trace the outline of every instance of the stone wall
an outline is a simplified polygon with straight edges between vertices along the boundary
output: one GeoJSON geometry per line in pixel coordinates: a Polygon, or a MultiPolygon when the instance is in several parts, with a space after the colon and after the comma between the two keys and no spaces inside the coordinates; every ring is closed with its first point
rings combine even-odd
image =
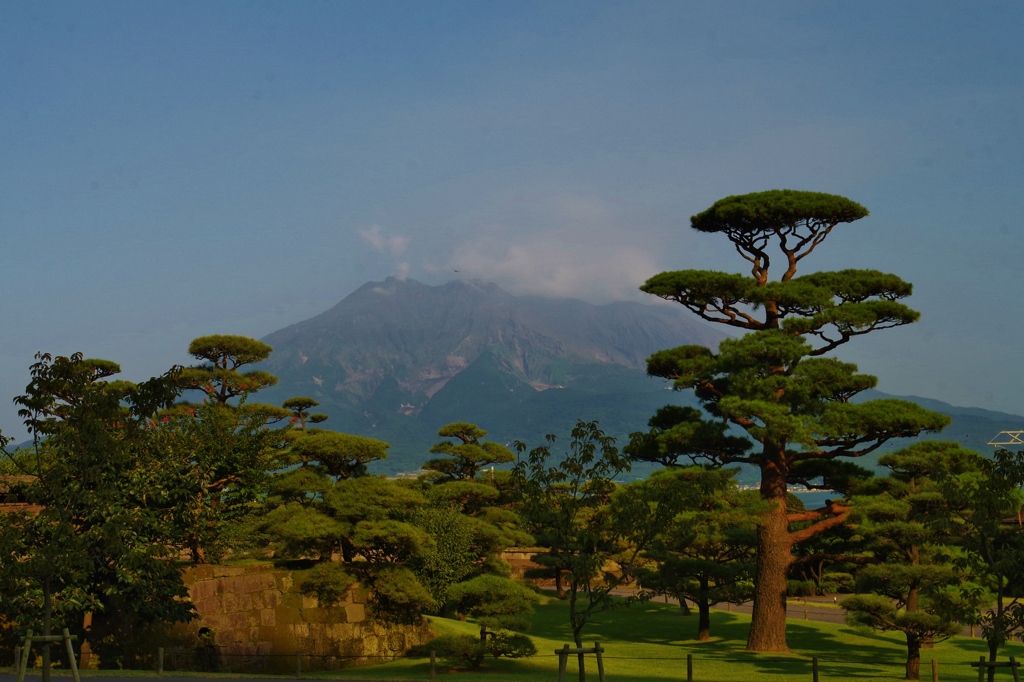
{"type": "MultiPolygon", "coordinates": [[[[333,607],[320,607],[315,599],[298,594],[297,575],[285,570],[276,570],[271,564],[252,564],[243,566],[200,565],[185,570],[184,578],[200,619],[179,628],[177,635],[183,649],[193,650],[204,642],[214,645],[221,669],[277,672],[294,671],[296,650],[303,653],[303,669],[336,668],[345,665],[365,665],[383,661],[405,653],[410,648],[428,641],[432,634],[425,620],[417,626],[394,626],[377,623],[366,616],[367,591],[361,588],[352,589],[344,602],[333,607]]],[[[173,663],[173,656],[168,655],[168,663],[173,663]]]]}

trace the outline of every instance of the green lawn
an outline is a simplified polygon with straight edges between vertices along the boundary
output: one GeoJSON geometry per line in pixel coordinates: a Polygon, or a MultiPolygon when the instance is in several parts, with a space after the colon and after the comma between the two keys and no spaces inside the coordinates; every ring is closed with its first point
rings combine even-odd
{"type": "MultiPolygon", "coordinates": [[[[643,680],[686,680],[686,654],[694,654],[694,679],[701,682],[811,680],[811,656],[818,655],[820,680],[895,680],[904,677],[905,647],[901,636],[858,631],[848,626],[799,620],[790,621],[788,635],[793,654],[755,654],[744,651],[750,616],[721,612],[712,612],[712,642],[696,643],[696,616],[685,617],[672,605],[646,603],[598,614],[585,631],[585,646],[598,639],[606,649],[606,676],[609,682],[639,682],[643,680]]],[[[552,651],[571,641],[565,604],[552,599],[538,607],[531,633],[540,654],[534,658],[516,660],[488,659],[478,674],[463,670],[446,671],[439,665],[438,679],[464,682],[535,681],[554,682],[557,678],[557,660],[552,651]]],[[[922,653],[922,679],[931,680],[930,659],[937,659],[942,682],[977,680],[977,670],[968,666],[986,651],[981,639],[955,638],[922,653]]],[[[427,680],[430,665],[422,659],[405,659],[382,665],[321,675],[380,680],[427,680]]],[[[433,617],[430,622],[438,632],[477,632],[474,624],[433,617]]],[[[1024,644],[1010,644],[1002,655],[1024,658],[1024,644]]],[[[598,679],[592,661],[588,668],[588,679],[598,679]]],[[[1007,669],[1002,669],[996,679],[1012,679],[1007,669]]],[[[575,680],[575,664],[571,658],[569,679],[575,680]]]]}

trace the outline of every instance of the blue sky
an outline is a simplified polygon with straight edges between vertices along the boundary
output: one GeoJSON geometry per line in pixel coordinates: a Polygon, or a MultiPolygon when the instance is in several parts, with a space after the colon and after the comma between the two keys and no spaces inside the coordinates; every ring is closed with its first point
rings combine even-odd
{"type": "Polygon", "coordinates": [[[880,389],[1023,414],[1024,363],[1020,363],[1024,173],[1024,5],[1014,2],[748,2],[344,2],[4,3],[0,10],[0,330],[0,430],[20,435],[13,398],[24,387],[34,352],[83,353],[119,361],[131,379],[142,379],[183,361],[190,338],[211,332],[260,336],[320,312],[363,283],[399,273],[433,284],[458,276],[495,280],[511,291],[576,296],[595,302],[644,298],[635,287],[659,270],[692,267],[741,271],[742,263],[722,239],[691,232],[687,218],[725,195],[782,187],[841,193],[866,205],[873,215],[834,234],[806,264],[813,269],[864,267],[894,272],[913,282],[921,323],[852,342],[841,355],[880,377],[880,389]]]}

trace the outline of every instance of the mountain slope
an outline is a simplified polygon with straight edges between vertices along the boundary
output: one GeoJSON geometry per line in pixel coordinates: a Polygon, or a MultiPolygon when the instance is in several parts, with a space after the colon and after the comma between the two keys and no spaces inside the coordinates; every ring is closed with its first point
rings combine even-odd
{"type": "MultiPolygon", "coordinates": [[[[287,397],[306,394],[322,403],[318,410],[331,415],[327,428],[379,438],[392,444],[388,460],[379,464],[376,470],[391,473],[416,470],[424,460],[440,426],[451,421],[471,421],[490,431],[489,437],[502,443],[520,439],[532,447],[542,443],[545,433],[566,437],[576,420],[598,420],[604,430],[624,442],[629,433],[646,428],[647,419],[665,403],[697,404],[691,392],[671,392],[664,381],[645,376],[645,358],[654,351],[691,343],[714,346],[725,337],[674,307],[624,303],[596,306],[577,300],[514,296],[490,283],[457,281],[434,287],[411,280],[368,283],[322,314],[268,335],[264,340],[276,348],[263,368],[280,376],[279,386],[260,393],[259,400],[279,403],[287,397]]],[[[953,424],[942,433],[924,436],[958,441],[981,452],[989,452],[986,442],[1003,429],[1024,429],[1024,417],[974,408],[963,408],[926,398],[906,397],[927,408],[953,416],[953,424]]],[[[861,462],[872,467],[878,456],[913,441],[891,442],[861,462]]],[[[747,484],[757,480],[757,472],[745,469],[740,478],[747,484]]],[[[894,397],[877,391],[867,391],[859,399],[894,397]]]]}
{"type": "Polygon", "coordinates": [[[418,467],[441,425],[454,420],[476,421],[496,439],[534,441],[548,432],[567,433],[576,419],[596,420],[620,437],[643,426],[652,412],[669,400],[688,402],[691,397],[666,393],[663,383],[642,373],[646,357],[656,350],[689,343],[715,346],[725,336],[669,306],[618,303],[596,306],[577,300],[512,295],[493,284],[476,281],[454,281],[434,288],[415,281],[391,279],[368,283],[322,314],[273,333],[263,339],[276,349],[263,368],[279,376],[280,385],[259,395],[261,400],[278,402],[289,395],[309,395],[322,403],[320,409],[331,416],[330,428],[383,438],[393,445],[386,469],[399,470],[418,467]]]}

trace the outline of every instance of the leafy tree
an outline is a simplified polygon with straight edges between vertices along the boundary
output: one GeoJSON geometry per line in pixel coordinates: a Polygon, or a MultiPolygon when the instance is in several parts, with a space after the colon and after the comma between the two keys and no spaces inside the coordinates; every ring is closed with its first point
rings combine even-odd
{"type": "Polygon", "coordinates": [[[527,617],[533,613],[533,605],[539,600],[535,593],[521,584],[507,578],[493,575],[483,575],[468,581],[456,584],[449,588],[448,599],[458,613],[474,617],[480,625],[480,642],[485,643],[488,636],[495,636],[494,630],[526,630],[531,625],[527,617]]]}
{"type": "MultiPolygon", "coordinates": [[[[704,320],[747,331],[744,337],[722,341],[717,352],[702,346],[684,346],[655,353],[648,360],[648,374],[673,380],[676,389],[693,389],[708,415],[703,421],[720,422],[743,429],[756,445],[745,453],[704,448],[696,436],[675,446],[701,460],[717,465],[745,463],[759,467],[761,497],[770,504],[759,525],[753,614],[747,649],[758,651],[786,651],[786,576],[793,559],[791,547],[845,522],[851,507],[837,500],[823,509],[787,514],[786,501],[787,483],[828,484],[837,457],[859,457],[872,452],[888,440],[942,429],[950,418],[927,411],[913,403],[893,399],[853,403],[849,399],[876,384],[876,378],[858,373],[855,365],[825,356],[857,336],[917,321],[918,314],[900,301],[911,294],[911,286],[897,277],[872,270],[848,270],[797,275],[798,267],[836,227],[866,217],[867,209],[843,197],[820,193],[777,190],[724,198],[690,220],[694,230],[723,234],[750,265],[750,276],[699,270],[667,272],[652,277],[640,289],[667,300],[678,302],[704,320]],[[774,254],[781,255],[781,276],[771,281],[770,268],[774,254]],[[808,521],[812,524],[792,531],[789,524],[808,521]]],[[[698,423],[693,427],[696,435],[709,431],[698,423]]]]}
{"type": "Polygon", "coordinates": [[[475,481],[479,472],[484,467],[513,461],[516,457],[509,449],[495,442],[480,440],[487,435],[487,431],[478,428],[476,424],[456,422],[444,426],[438,431],[439,436],[456,440],[439,442],[431,448],[430,453],[445,455],[445,457],[431,459],[423,465],[423,469],[440,475],[443,481],[475,481]]]}
{"type": "Polygon", "coordinates": [[[668,594],[683,602],[689,598],[698,609],[698,641],[710,639],[710,609],[713,604],[722,602],[741,603],[749,599],[751,593],[757,517],[763,505],[754,493],[739,491],[733,479],[737,470],[711,470],[700,467],[656,471],[649,481],[633,485],[677,486],[684,497],[682,510],[661,529],[645,556],[657,561],[657,568],[643,571],[641,579],[646,590],[668,594]]]}
{"type": "MultiPolygon", "coordinates": [[[[629,461],[615,448],[614,439],[605,435],[594,422],[578,422],[573,431],[568,451],[556,467],[549,464],[554,436],[548,436],[548,444],[534,449],[514,469],[514,476],[522,496],[522,516],[540,544],[551,551],[534,558],[551,557],[549,565],[562,574],[568,598],[570,627],[577,646],[582,648],[582,631],[592,614],[612,608],[612,591],[633,580],[636,569],[659,529],[674,516],[677,508],[676,492],[669,487],[648,488],[628,487],[618,490],[613,479],[630,468],[629,461]],[[618,564],[619,572],[606,571],[605,566],[612,560],[618,564]]],[[[581,654],[580,671],[584,668],[581,654]]]]}
{"type": "Polygon", "coordinates": [[[928,522],[946,504],[934,476],[970,470],[977,455],[954,443],[924,441],[880,458],[879,463],[891,471],[888,477],[872,481],[871,486],[882,490],[882,495],[857,498],[852,518],[866,537],[877,562],[862,569],[857,580],[857,591],[863,593],[843,601],[850,621],[876,629],[903,632],[907,645],[906,680],[917,680],[920,674],[920,650],[925,643],[948,638],[959,632],[960,626],[951,618],[950,606],[957,592],[949,589],[960,582],[947,558],[949,553],[928,522]]]}
{"type": "MultiPolygon", "coordinates": [[[[1024,627],[1024,528],[1021,524],[1021,512],[1024,501],[1024,451],[1014,453],[1007,450],[997,450],[991,460],[975,454],[973,466],[934,472],[938,480],[937,493],[946,501],[932,527],[954,541],[964,553],[954,559],[954,565],[967,577],[984,588],[995,603],[993,607],[974,614],[975,622],[980,624],[989,649],[989,660],[995,662],[999,647],[1006,643],[1015,631],[1024,627]]],[[[989,668],[989,681],[993,679],[994,669],[989,668]]],[[[976,590],[973,598],[979,599],[982,595],[976,590]]]]}
{"type": "MultiPolygon", "coordinates": [[[[23,511],[0,514],[0,607],[5,618],[47,635],[62,624],[99,645],[110,643],[96,641],[97,632],[114,639],[136,624],[188,621],[194,614],[174,559],[181,546],[182,533],[170,511],[173,503],[162,469],[159,449],[154,446],[154,415],[177,396],[176,371],[138,385],[109,379],[121,370],[111,361],[40,354],[31,368],[31,379],[25,394],[16,398],[20,414],[34,439],[33,449],[9,456],[11,464],[23,475],[12,491],[30,505],[23,511]],[[94,614],[93,630],[83,634],[79,625],[85,612],[94,614]]],[[[43,646],[43,679],[49,679],[50,650],[43,646]]]]}
{"type": "Polygon", "coordinates": [[[266,420],[261,413],[239,414],[237,410],[208,401],[183,409],[179,406],[164,412],[160,422],[160,447],[165,457],[164,467],[169,481],[173,481],[174,511],[179,523],[188,530],[188,547],[193,563],[216,562],[225,551],[225,530],[258,508],[259,500],[266,495],[269,471],[277,466],[278,454],[285,443],[286,434],[283,430],[266,428],[266,420]]]}

